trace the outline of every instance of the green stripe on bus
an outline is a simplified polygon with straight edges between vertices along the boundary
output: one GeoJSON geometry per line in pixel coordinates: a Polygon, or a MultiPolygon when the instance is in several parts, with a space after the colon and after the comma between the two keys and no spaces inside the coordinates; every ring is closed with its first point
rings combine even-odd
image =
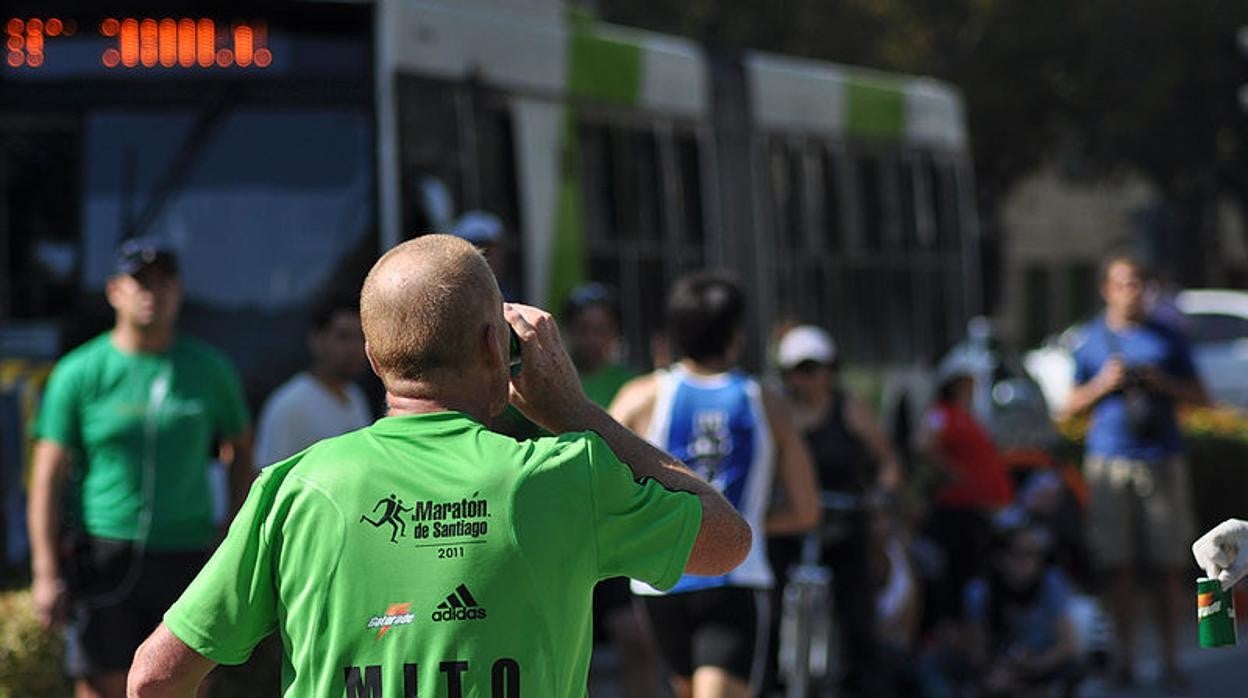
{"type": "Polygon", "coordinates": [[[581,160],[575,113],[569,108],[565,108],[564,124],[560,153],[561,158],[555,217],[555,233],[551,253],[546,301],[548,309],[561,309],[574,288],[585,282],[587,265],[584,232],[585,223],[583,181],[581,174],[581,160]]]}
{"type": "Polygon", "coordinates": [[[641,87],[641,47],[630,43],[597,35],[594,20],[579,13],[571,13],[569,17],[568,78],[568,90],[571,95],[588,99],[631,105],[637,102],[641,87]]]}
{"type": "Polygon", "coordinates": [[[855,137],[894,140],[900,139],[904,132],[905,106],[903,86],[901,82],[881,77],[865,78],[850,76],[847,82],[847,125],[849,134],[855,137]]]}

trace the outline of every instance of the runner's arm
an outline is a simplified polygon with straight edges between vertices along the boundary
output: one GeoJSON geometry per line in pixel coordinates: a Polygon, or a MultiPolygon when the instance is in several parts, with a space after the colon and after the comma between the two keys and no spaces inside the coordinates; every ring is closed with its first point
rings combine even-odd
{"type": "Polygon", "coordinates": [[[60,493],[69,470],[72,456],[70,450],[55,442],[44,439],[37,442],[34,455],[28,503],[28,525],[31,550],[33,593],[36,613],[45,628],[64,621],[67,600],[65,584],[58,554],[61,514],[59,505],[60,493]]]}
{"type": "Polygon", "coordinates": [[[204,677],[217,665],[213,661],[197,653],[175,635],[162,623],[156,630],[137,650],[129,672],[127,683],[127,698],[189,698],[194,697],[204,677]]]}
{"type": "Polygon", "coordinates": [[[783,535],[807,532],[817,526],[821,517],[818,496],[819,488],[810,454],[803,439],[794,427],[782,401],[764,391],[763,404],[775,448],[776,475],[784,493],[787,506],[782,509],[770,511],[764,523],[765,532],[770,535],[783,535]]]}

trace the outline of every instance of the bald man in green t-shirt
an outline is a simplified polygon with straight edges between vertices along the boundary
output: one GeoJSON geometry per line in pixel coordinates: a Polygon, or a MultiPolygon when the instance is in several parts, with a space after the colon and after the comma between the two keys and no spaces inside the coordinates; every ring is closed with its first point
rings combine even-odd
{"type": "Polygon", "coordinates": [[[386,388],[389,414],[372,426],[318,444],[263,471],[220,549],[136,655],[128,686],[132,696],[190,696],[215,663],[242,663],[261,638],[276,630],[284,648],[283,696],[585,696],[590,651],[590,598],[596,580],[623,574],[668,588],[685,572],[716,575],[736,566],[750,550],[750,529],[718,493],[674,459],[629,433],[585,397],[551,315],[531,307],[505,304],[482,255],[461,239],[432,234],[406,242],[380,258],[365,282],[360,303],[367,355],[386,388]],[[527,417],[558,436],[518,442],[482,426],[506,407],[510,399],[527,417]],[[523,365],[511,375],[509,333],[517,334],[523,365]]]}

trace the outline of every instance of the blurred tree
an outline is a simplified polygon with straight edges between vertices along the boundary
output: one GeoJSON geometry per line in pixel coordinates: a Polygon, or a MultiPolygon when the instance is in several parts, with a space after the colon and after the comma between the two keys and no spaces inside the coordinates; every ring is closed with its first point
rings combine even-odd
{"type": "Polygon", "coordinates": [[[601,13],[610,21],[686,35],[713,46],[769,50],[942,78],[960,87],[965,96],[981,189],[987,194],[986,220],[991,220],[993,196],[1042,163],[1055,163],[1070,177],[1093,177],[1124,169],[1140,171],[1156,185],[1176,213],[1177,235],[1198,242],[1215,194],[1222,191],[1248,204],[1248,120],[1237,104],[1236,90],[1248,80],[1248,57],[1238,54],[1235,29],[1248,23],[1248,4],[1240,0],[1134,0],[1130,2],[995,0],[775,0],[764,4],[745,0],[600,0],[601,13]]]}

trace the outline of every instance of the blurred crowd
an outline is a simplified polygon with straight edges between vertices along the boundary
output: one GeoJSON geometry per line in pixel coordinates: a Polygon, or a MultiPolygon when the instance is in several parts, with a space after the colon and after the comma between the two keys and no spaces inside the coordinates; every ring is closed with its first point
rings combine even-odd
{"type": "MultiPolygon", "coordinates": [[[[1180,578],[1192,521],[1174,407],[1205,400],[1181,333],[1147,303],[1148,270],[1129,254],[1108,257],[1100,278],[1106,312],[1092,321],[1077,355],[1077,387],[1066,410],[1093,413],[1084,480],[1047,454],[1009,454],[990,435],[976,406],[978,367],[953,353],[935,369],[935,387],[913,438],[899,443],[885,432],[871,398],[851,390],[836,338],[817,325],[790,323],[774,328],[760,385],[781,400],[777,414],[796,435],[821,497],[820,524],[767,535],[766,550],[773,576],[762,675],[753,677],[758,695],[793,695],[793,680],[809,681],[808,695],[891,696],[1071,696],[1088,673],[1105,667],[1120,684],[1133,685],[1134,571],[1143,564],[1157,573],[1166,685],[1180,691],[1187,682],[1176,658],[1174,626],[1184,607],[1180,578]],[[804,568],[823,569],[829,593],[812,630],[830,638],[803,673],[779,659],[795,639],[787,629],[805,611],[793,589],[810,581],[789,574],[804,568]]],[[[365,426],[382,412],[360,386],[368,371],[356,297],[327,297],[314,314],[306,336],[310,364],[269,395],[252,428],[236,374],[223,354],[176,331],[181,261],[158,240],[130,240],[121,251],[106,293],[117,318],[113,330],[65,356],[52,375],[40,416],[30,504],[35,605],[45,623],[70,627],[67,669],[80,683],[80,695],[119,696],[130,654],[209,553],[227,511],[204,511],[205,463],[219,459],[233,472],[229,498],[236,507],[253,473],[322,439],[365,426]],[[125,405],[177,401],[176,417],[140,424],[125,405]],[[178,494],[151,507],[140,496],[156,475],[180,481],[178,494]],[[105,454],[85,480],[72,477],[74,450],[105,454]],[[85,532],[70,542],[58,534],[67,527],[85,532]],[[107,542],[113,539],[144,541],[124,549],[107,542]],[[77,504],[61,505],[68,490],[77,504]],[[136,385],[160,386],[141,394],[136,385]]],[[[616,290],[590,282],[574,290],[557,313],[587,396],[614,414],[625,414],[620,390],[655,371],[665,375],[683,358],[671,343],[672,325],[652,336],[653,365],[636,365],[640,347],[625,347],[616,290]]],[[[595,594],[596,652],[591,694],[635,698],[662,694],[671,657],[626,579],[603,581],[595,594]]],[[[509,299],[504,252],[507,230],[488,212],[461,216],[454,232],[482,248],[509,299]]],[[[512,409],[493,428],[523,439],[538,430],[512,409]]],[[[801,495],[778,466],[771,504],[782,508],[801,495]]],[[[733,361],[712,368],[738,372],[733,361]]]]}

